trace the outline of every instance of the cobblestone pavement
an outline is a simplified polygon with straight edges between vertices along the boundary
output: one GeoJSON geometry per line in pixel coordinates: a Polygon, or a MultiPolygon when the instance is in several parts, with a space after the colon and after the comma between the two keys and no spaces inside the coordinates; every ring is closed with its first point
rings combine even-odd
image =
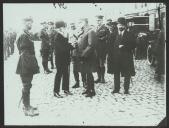
{"type": "Polygon", "coordinates": [[[18,109],[18,105],[21,95],[22,84],[19,76],[15,74],[16,66],[18,59],[18,51],[6,61],[4,63],[4,69],[5,109],[5,124],[8,125],[93,125],[130,126],[138,125],[141,126],[146,126],[157,125],[166,115],[166,93],[165,84],[158,83],[153,79],[154,69],[148,65],[146,60],[139,60],[135,61],[136,76],[132,78],[132,83],[130,86],[130,95],[123,95],[123,86],[121,89],[121,94],[116,94],[112,95],[111,92],[113,89],[113,76],[106,73],[106,84],[96,84],[95,88],[96,90],[96,96],[92,98],[87,98],[82,95],[83,90],[82,83],[80,88],[74,89],[71,88],[74,84],[74,80],[72,72],[72,64],[70,69],[70,90],[74,94],[71,96],[65,96],[61,99],[55,98],[53,95],[53,86],[56,69],[53,70],[53,73],[47,75],[43,73],[42,69],[40,53],[39,54],[40,42],[35,42],[36,51],[36,55],[41,69],[41,73],[34,76],[33,83],[32,81],[33,86],[31,90],[31,105],[38,106],[40,115],[35,117],[25,117],[22,111],[22,105],[18,109]]]}

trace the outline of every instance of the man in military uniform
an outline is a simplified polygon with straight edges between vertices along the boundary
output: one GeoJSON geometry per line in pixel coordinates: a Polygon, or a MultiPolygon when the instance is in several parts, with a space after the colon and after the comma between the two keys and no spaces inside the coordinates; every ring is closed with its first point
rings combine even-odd
{"type": "Polygon", "coordinates": [[[30,103],[30,90],[32,86],[31,81],[32,83],[33,77],[33,75],[39,73],[39,68],[37,60],[35,56],[34,43],[32,40],[32,39],[31,35],[29,31],[31,30],[33,21],[31,17],[29,17],[24,19],[24,27],[23,31],[18,37],[16,42],[19,53],[20,54],[19,59],[17,66],[16,73],[19,74],[23,85],[22,94],[23,103],[24,107],[23,108],[25,116],[34,116],[38,115],[37,108],[31,106],[30,103]]]}
{"type": "Polygon", "coordinates": [[[52,22],[48,22],[49,35],[50,43],[49,41],[50,49],[49,60],[51,63],[51,69],[54,69],[53,57],[54,51],[54,44],[53,40],[52,40],[55,33],[54,27],[54,23],[52,22]]]}
{"type": "MultiPolygon", "coordinates": [[[[79,59],[77,55],[78,47],[78,39],[81,33],[82,32],[77,31],[77,29],[75,25],[75,23],[72,23],[70,24],[71,30],[69,33],[69,41],[75,49],[73,50],[71,56],[72,56],[73,66],[73,72],[76,83],[75,84],[72,88],[76,88],[80,87],[79,76],[79,71],[78,73],[79,67],[79,59]]],[[[81,73],[81,74],[83,85],[84,88],[86,85],[86,79],[85,74],[81,73]]]]}
{"type": "Polygon", "coordinates": [[[105,63],[107,51],[107,41],[109,33],[109,31],[107,27],[103,24],[103,16],[99,15],[95,17],[97,17],[97,24],[98,24],[96,29],[96,33],[98,40],[96,48],[97,56],[98,65],[98,69],[97,71],[98,77],[96,81],[94,82],[97,83],[105,83],[105,77],[104,79],[105,73],[105,63]]]}
{"type": "Polygon", "coordinates": [[[52,72],[52,70],[51,72],[48,68],[48,60],[50,52],[50,48],[49,41],[50,43],[48,32],[47,34],[48,25],[47,27],[47,22],[43,22],[40,24],[44,26],[43,27],[40,33],[40,37],[42,41],[41,46],[41,50],[42,60],[42,64],[44,69],[44,73],[48,74],[52,72]]]}
{"type": "Polygon", "coordinates": [[[95,48],[97,41],[96,34],[92,27],[88,25],[88,19],[86,18],[83,19],[81,19],[79,23],[79,27],[80,27],[82,31],[80,35],[79,34],[78,43],[78,56],[80,60],[80,65],[79,63],[80,69],[79,67],[81,73],[85,74],[86,79],[87,83],[87,87],[86,91],[81,94],[86,94],[86,97],[91,97],[95,96],[94,81],[93,74],[91,73],[96,72],[96,55],[95,48]]]}
{"type": "Polygon", "coordinates": [[[121,17],[118,20],[118,26],[117,24],[118,30],[115,39],[114,39],[111,51],[112,51],[112,54],[109,54],[108,65],[108,73],[113,74],[114,74],[114,89],[112,93],[112,94],[117,93],[119,93],[120,89],[120,73],[123,78],[124,76],[124,86],[125,94],[129,94],[129,88],[131,76],[134,76],[135,74],[134,64],[133,57],[133,51],[136,45],[135,43],[136,43],[134,39],[132,34],[126,30],[126,22],[125,18],[121,17]]]}

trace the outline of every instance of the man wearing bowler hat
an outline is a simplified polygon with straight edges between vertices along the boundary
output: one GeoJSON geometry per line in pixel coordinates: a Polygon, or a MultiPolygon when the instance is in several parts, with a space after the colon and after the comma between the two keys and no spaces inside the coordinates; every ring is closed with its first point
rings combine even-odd
{"type": "Polygon", "coordinates": [[[118,22],[117,27],[118,29],[115,40],[113,44],[112,50],[113,54],[112,53],[110,58],[109,56],[108,65],[108,73],[113,74],[114,74],[114,89],[112,93],[112,94],[117,93],[119,93],[120,89],[120,73],[123,78],[124,76],[124,86],[125,94],[129,94],[129,88],[131,76],[134,76],[135,74],[134,64],[133,57],[133,51],[135,47],[135,41],[133,38],[132,34],[126,30],[126,21],[124,17],[120,17],[119,19],[118,17],[118,22]]]}
{"type": "Polygon", "coordinates": [[[50,43],[48,32],[47,34],[48,25],[47,27],[47,22],[42,22],[41,24],[43,27],[40,33],[40,37],[42,41],[41,46],[41,50],[42,60],[42,64],[44,69],[44,73],[48,74],[52,72],[52,70],[51,72],[48,68],[48,60],[50,52],[50,48],[49,41],[50,43]]]}
{"type": "Polygon", "coordinates": [[[105,77],[104,79],[105,73],[105,65],[107,50],[107,44],[109,32],[108,28],[103,24],[103,17],[105,16],[99,15],[96,16],[97,20],[97,24],[96,33],[98,41],[97,44],[96,48],[97,56],[98,66],[97,64],[98,68],[97,71],[98,77],[96,81],[94,82],[97,83],[105,83],[105,77]]]}

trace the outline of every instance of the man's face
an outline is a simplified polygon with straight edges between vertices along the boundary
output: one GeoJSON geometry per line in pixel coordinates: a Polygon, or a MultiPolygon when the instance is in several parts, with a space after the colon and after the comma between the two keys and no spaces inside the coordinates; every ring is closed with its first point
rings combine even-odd
{"type": "Polygon", "coordinates": [[[25,24],[26,29],[31,30],[32,28],[32,26],[33,22],[31,21],[26,21],[25,24]]]}
{"type": "Polygon", "coordinates": [[[97,25],[99,26],[103,24],[103,19],[97,19],[97,25]]]}
{"type": "Polygon", "coordinates": [[[44,30],[45,29],[49,28],[48,27],[48,26],[45,22],[43,25],[44,30]]]}
{"type": "Polygon", "coordinates": [[[85,26],[85,21],[79,21],[78,24],[78,28],[81,28],[85,26]]]}
{"type": "Polygon", "coordinates": [[[48,29],[50,30],[54,28],[54,25],[48,25],[48,29]]]}
{"type": "Polygon", "coordinates": [[[117,26],[119,31],[123,31],[125,28],[125,26],[121,24],[118,24],[117,26]]]}

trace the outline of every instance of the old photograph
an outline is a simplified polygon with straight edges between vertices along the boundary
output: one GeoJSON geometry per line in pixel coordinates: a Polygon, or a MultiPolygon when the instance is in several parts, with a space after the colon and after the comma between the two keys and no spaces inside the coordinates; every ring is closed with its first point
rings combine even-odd
{"type": "Polygon", "coordinates": [[[59,125],[70,126],[157,126],[166,116],[166,3],[3,3],[3,48],[4,70],[4,125],[46,125],[55,126],[59,125]]]}

